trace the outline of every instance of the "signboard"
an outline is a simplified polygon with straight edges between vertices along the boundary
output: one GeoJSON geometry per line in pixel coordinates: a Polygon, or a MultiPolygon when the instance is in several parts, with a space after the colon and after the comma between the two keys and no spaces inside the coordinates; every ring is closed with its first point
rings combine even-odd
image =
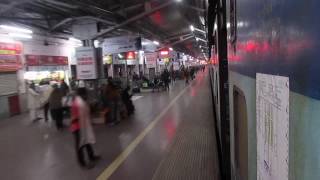
{"type": "Polygon", "coordinates": [[[119,53],[123,52],[136,51],[141,49],[141,39],[140,37],[132,36],[120,36],[122,37],[117,37],[105,39],[103,43],[103,54],[108,54],[119,53]]]}
{"type": "Polygon", "coordinates": [[[106,64],[112,64],[112,60],[113,58],[112,57],[114,56],[110,55],[105,55],[103,58],[103,63],[106,64]]]}
{"type": "Polygon", "coordinates": [[[64,56],[55,56],[37,55],[26,55],[26,65],[29,66],[67,66],[68,64],[68,57],[64,56]]]}
{"type": "Polygon", "coordinates": [[[257,122],[256,126],[257,140],[257,180],[288,180],[289,144],[289,78],[287,77],[277,76],[257,73],[256,78],[256,116],[257,122]]]}
{"type": "Polygon", "coordinates": [[[148,69],[149,68],[155,68],[157,63],[157,61],[156,63],[158,57],[157,53],[145,53],[145,57],[146,59],[145,63],[148,69]]]}
{"type": "Polygon", "coordinates": [[[10,43],[0,42],[0,72],[5,72],[16,71],[22,67],[21,59],[22,45],[21,43],[10,43]]]}
{"type": "Polygon", "coordinates": [[[92,47],[80,47],[76,49],[77,70],[77,79],[83,80],[90,79],[96,79],[97,77],[97,66],[95,54],[95,49],[92,47]]]}

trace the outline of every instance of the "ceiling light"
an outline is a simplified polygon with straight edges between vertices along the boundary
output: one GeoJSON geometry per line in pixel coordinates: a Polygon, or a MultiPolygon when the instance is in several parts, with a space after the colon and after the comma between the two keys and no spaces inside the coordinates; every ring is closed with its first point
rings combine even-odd
{"type": "Polygon", "coordinates": [[[173,48],[170,47],[169,50],[172,51],[173,51],[173,48]]]}
{"type": "Polygon", "coordinates": [[[22,38],[31,39],[32,37],[32,36],[27,34],[13,33],[9,33],[9,36],[14,37],[22,38]]]}
{"type": "Polygon", "coordinates": [[[0,28],[13,31],[23,33],[32,34],[33,32],[31,30],[22,28],[16,27],[5,25],[0,25],[0,28]]]}
{"type": "Polygon", "coordinates": [[[199,38],[196,38],[196,41],[199,41],[199,38]]]}
{"type": "Polygon", "coordinates": [[[157,41],[153,41],[154,44],[158,45],[161,44],[157,41]]]}
{"type": "Polygon", "coordinates": [[[118,54],[119,59],[120,58],[122,58],[124,57],[120,54],[118,54]]]}
{"type": "Polygon", "coordinates": [[[183,0],[176,0],[176,2],[181,2],[183,0]]]}
{"type": "Polygon", "coordinates": [[[190,25],[190,30],[193,32],[195,29],[193,25],[190,25]]]}

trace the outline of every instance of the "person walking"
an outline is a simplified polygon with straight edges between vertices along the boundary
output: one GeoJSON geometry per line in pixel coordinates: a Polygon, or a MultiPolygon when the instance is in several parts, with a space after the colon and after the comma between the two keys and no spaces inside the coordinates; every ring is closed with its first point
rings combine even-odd
{"type": "Polygon", "coordinates": [[[29,114],[31,122],[34,122],[42,118],[38,117],[38,108],[40,107],[40,103],[39,99],[40,95],[36,90],[34,82],[33,82],[29,85],[28,92],[28,104],[29,114]]]}
{"type": "Polygon", "coordinates": [[[165,85],[165,89],[168,90],[169,90],[170,76],[170,74],[167,69],[165,69],[162,75],[162,81],[163,81],[165,85]]]}
{"type": "Polygon", "coordinates": [[[52,119],[55,121],[57,129],[60,130],[64,129],[63,128],[63,109],[62,104],[63,92],[58,88],[57,84],[54,84],[53,86],[53,90],[49,98],[49,106],[52,119]]]}
{"type": "Polygon", "coordinates": [[[190,74],[189,68],[185,68],[184,73],[186,85],[189,84],[190,74]]]}
{"type": "Polygon", "coordinates": [[[91,122],[90,113],[90,109],[86,101],[88,96],[86,88],[79,88],[72,102],[71,111],[71,120],[72,120],[71,124],[70,129],[74,136],[75,142],[75,150],[77,155],[77,159],[81,167],[84,167],[89,169],[94,167],[95,163],[100,157],[95,155],[92,144],[95,144],[96,140],[95,136],[91,122]],[[85,151],[87,154],[90,162],[86,162],[85,157],[85,151]]]}

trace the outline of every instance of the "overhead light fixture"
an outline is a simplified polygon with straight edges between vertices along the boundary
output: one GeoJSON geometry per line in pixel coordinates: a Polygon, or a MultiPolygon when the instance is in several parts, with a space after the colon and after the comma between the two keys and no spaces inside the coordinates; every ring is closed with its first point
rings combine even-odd
{"type": "Polygon", "coordinates": [[[190,30],[193,32],[195,29],[193,25],[190,25],[190,30]]]}
{"type": "Polygon", "coordinates": [[[183,0],[176,0],[176,2],[181,2],[183,0]]]}
{"type": "Polygon", "coordinates": [[[124,57],[120,54],[118,54],[118,57],[122,59],[124,57]]]}
{"type": "Polygon", "coordinates": [[[0,28],[16,32],[24,33],[31,34],[33,33],[31,30],[22,28],[16,27],[5,25],[0,25],[0,28]]]}
{"type": "Polygon", "coordinates": [[[154,44],[158,45],[161,44],[157,41],[153,41],[154,44]]]}
{"type": "Polygon", "coordinates": [[[199,41],[199,38],[196,38],[196,41],[199,41]]]}
{"type": "Polygon", "coordinates": [[[172,51],[173,51],[173,48],[170,47],[169,50],[172,51]]]}
{"type": "Polygon", "coordinates": [[[160,54],[163,55],[168,55],[170,53],[167,51],[161,51],[160,54]]]}
{"type": "Polygon", "coordinates": [[[201,44],[199,47],[202,48],[201,44]]]}
{"type": "Polygon", "coordinates": [[[9,33],[9,36],[12,37],[23,38],[30,39],[33,37],[31,35],[27,34],[13,33],[9,33]]]}

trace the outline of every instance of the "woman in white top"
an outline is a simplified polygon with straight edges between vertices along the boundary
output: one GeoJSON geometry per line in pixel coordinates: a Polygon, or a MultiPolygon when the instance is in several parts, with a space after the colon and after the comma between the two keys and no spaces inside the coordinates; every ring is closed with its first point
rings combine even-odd
{"type": "Polygon", "coordinates": [[[32,122],[38,120],[39,120],[38,113],[37,111],[40,106],[40,102],[39,97],[40,96],[38,92],[36,92],[35,88],[35,84],[32,82],[29,87],[28,90],[28,104],[30,119],[32,122]]]}

